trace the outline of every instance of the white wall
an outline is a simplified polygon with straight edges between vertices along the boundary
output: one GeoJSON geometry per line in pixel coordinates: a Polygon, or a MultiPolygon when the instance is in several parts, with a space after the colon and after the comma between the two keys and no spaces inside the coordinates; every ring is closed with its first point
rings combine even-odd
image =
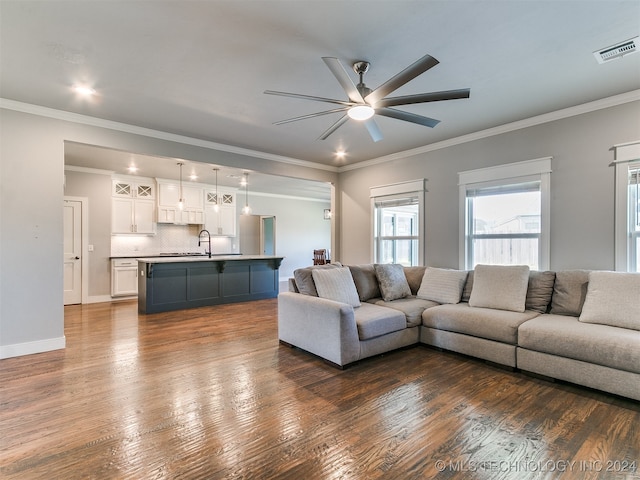
{"type": "Polygon", "coordinates": [[[85,124],[86,117],[30,107],[22,109],[39,113],[45,116],[14,110],[14,104],[0,110],[0,358],[40,352],[64,347],[63,271],[62,266],[63,228],[62,219],[64,164],[64,141],[72,141],[145,154],[172,157],[249,169],[264,173],[335,183],[338,175],[333,172],[241,154],[216,150],[205,142],[190,143],[188,139],[97,120],[85,124]]]}
{"type": "Polygon", "coordinates": [[[458,268],[458,172],[495,165],[552,156],[551,193],[551,270],[576,268],[597,269],[614,269],[613,217],[614,197],[614,177],[611,146],[640,139],[640,102],[636,101],[441,149],[399,160],[340,173],[340,232],[341,260],[345,263],[366,263],[372,261],[369,187],[422,178],[428,178],[425,211],[426,232],[425,264],[453,268],[458,268]]]}
{"type": "MultiPolygon", "coordinates": [[[[285,256],[280,268],[280,280],[286,279],[293,276],[293,271],[298,268],[311,265],[313,258],[313,250],[317,248],[331,249],[331,222],[323,219],[324,209],[331,208],[330,203],[298,198],[277,197],[270,195],[249,193],[249,199],[253,215],[267,215],[276,217],[276,254],[285,256]]],[[[240,193],[238,197],[244,203],[244,196],[240,193]]]]}
{"type": "Polygon", "coordinates": [[[62,244],[63,142],[57,131],[47,129],[48,120],[2,111],[0,115],[0,173],[0,358],[64,347],[62,244]]]}

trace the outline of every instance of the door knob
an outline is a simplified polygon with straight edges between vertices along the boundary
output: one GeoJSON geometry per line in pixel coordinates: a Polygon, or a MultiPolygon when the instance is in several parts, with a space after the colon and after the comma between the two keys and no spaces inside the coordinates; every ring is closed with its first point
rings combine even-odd
{"type": "Polygon", "coordinates": [[[77,256],[76,255],[75,260],[79,260],[80,258],[81,257],[77,256]]]}

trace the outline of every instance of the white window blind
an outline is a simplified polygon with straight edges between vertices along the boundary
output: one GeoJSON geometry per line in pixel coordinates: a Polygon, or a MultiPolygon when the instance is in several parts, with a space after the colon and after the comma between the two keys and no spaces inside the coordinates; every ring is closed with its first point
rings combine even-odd
{"type": "Polygon", "coordinates": [[[378,263],[398,263],[409,266],[422,264],[422,249],[424,234],[423,216],[424,206],[424,179],[390,185],[371,188],[371,200],[373,216],[373,262],[378,263]]]}
{"type": "Polygon", "coordinates": [[[549,264],[549,211],[550,157],[540,159],[497,166],[459,173],[460,195],[460,268],[471,269],[478,264],[520,264],[529,265],[531,269],[547,269],[549,264]]]}

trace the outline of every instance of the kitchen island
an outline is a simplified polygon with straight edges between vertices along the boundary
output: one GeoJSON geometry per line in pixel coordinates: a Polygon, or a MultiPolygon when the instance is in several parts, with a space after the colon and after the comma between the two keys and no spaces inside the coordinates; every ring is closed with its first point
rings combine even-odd
{"type": "Polygon", "coordinates": [[[138,312],[143,313],[152,313],[277,297],[279,288],[279,267],[284,257],[264,255],[212,255],[214,256],[156,257],[138,258],[138,312]]]}

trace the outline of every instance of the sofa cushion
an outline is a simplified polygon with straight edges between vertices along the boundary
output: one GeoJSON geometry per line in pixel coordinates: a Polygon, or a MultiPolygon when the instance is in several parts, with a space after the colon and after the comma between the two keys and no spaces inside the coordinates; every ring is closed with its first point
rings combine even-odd
{"type": "Polygon", "coordinates": [[[319,298],[320,297],[348,304],[354,307],[360,307],[360,302],[356,288],[349,268],[345,267],[340,268],[324,269],[312,269],[312,275],[319,298]]]}
{"type": "Polygon", "coordinates": [[[532,311],[516,312],[502,310],[472,307],[465,303],[458,304],[446,304],[433,307],[425,310],[422,315],[422,324],[426,327],[465,334],[515,345],[518,339],[518,327],[528,320],[540,314],[532,311]]]}
{"type": "Polygon", "coordinates": [[[557,271],[552,297],[551,308],[549,313],[563,315],[579,316],[583,306],[587,290],[589,275],[589,271],[585,270],[571,270],[567,271],[557,271]]]}
{"type": "Polygon", "coordinates": [[[524,312],[529,278],[529,267],[525,265],[476,265],[474,273],[473,287],[469,301],[469,306],[505,310],[517,312],[524,312]]]}
{"type": "Polygon", "coordinates": [[[318,294],[313,280],[312,273],[313,269],[326,269],[339,267],[343,266],[338,262],[335,263],[306,267],[294,270],[294,279],[299,293],[314,296],[318,296],[318,294]]]}
{"type": "Polygon", "coordinates": [[[574,316],[545,314],[526,322],[519,328],[518,337],[519,346],[527,349],[605,366],[636,373],[640,373],[640,332],[633,330],[597,324],[582,323],[574,316]]]}
{"type": "Polygon", "coordinates": [[[579,320],[583,322],[602,324],[631,329],[640,330],[640,274],[636,273],[609,272],[603,271],[592,271],[589,275],[589,280],[587,292],[582,311],[579,320]]]}
{"type": "Polygon", "coordinates": [[[358,333],[359,340],[366,340],[397,331],[402,330],[406,328],[406,317],[401,311],[367,303],[363,303],[360,308],[354,309],[354,315],[358,333]]]}
{"type": "Polygon", "coordinates": [[[403,266],[399,264],[375,264],[374,267],[382,296],[385,301],[390,301],[412,295],[405,275],[403,266]]]}
{"type": "Polygon", "coordinates": [[[411,295],[416,295],[420,287],[424,274],[426,267],[424,266],[405,266],[404,269],[405,276],[411,292],[411,295]]]}
{"type": "Polygon", "coordinates": [[[438,303],[433,301],[416,298],[414,295],[400,299],[394,300],[390,302],[386,302],[382,299],[378,299],[374,304],[398,310],[404,313],[406,317],[406,327],[413,327],[422,324],[422,314],[425,309],[438,305],[438,303]]]}
{"type": "Polygon", "coordinates": [[[531,271],[529,277],[528,288],[526,297],[525,308],[527,310],[533,310],[542,313],[546,313],[549,307],[552,297],[556,273],[551,271],[531,271]]]}
{"type": "Polygon", "coordinates": [[[416,296],[422,299],[429,300],[443,304],[459,303],[466,280],[468,271],[455,270],[427,267],[424,273],[421,284],[416,296]]]}
{"type": "Polygon", "coordinates": [[[373,264],[364,264],[362,265],[350,265],[349,267],[361,301],[366,301],[372,298],[381,297],[378,281],[373,264]]]}

